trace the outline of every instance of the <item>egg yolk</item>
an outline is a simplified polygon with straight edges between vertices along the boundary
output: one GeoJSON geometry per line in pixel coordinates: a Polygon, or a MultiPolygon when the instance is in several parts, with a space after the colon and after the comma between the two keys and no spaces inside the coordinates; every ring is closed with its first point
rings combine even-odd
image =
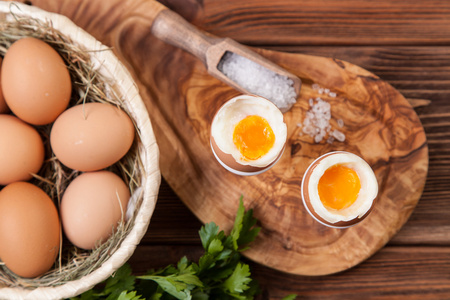
{"type": "Polygon", "coordinates": [[[245,159],[251,160],[255,160],[268,153],[273,146],[275,141],[275,135],[267,120],[261,116],[251,115],[243,119],[235,126],[233,134],[233,142],[245,159]]]}
{"type": "Polygon", "coordinates": [[[318,191],[321,202],[323,203],[325,207],[337,210],[346,208],[352,205],[357,199],[361,186],[360,180],[356,172],[352,169],[341,164],[337,164],[327,169],[319,180],[318,187],[318,191]]]}

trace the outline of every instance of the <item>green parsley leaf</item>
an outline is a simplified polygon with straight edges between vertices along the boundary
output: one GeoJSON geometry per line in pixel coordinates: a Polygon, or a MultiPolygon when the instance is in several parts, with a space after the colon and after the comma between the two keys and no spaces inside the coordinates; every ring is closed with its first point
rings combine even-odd
{"type": "Polygon", "coordinates": [[[206,251],[212,255],[216,255],[220,253],[224,248],[221,241],[218,239],[213,239],[210,243],[206,251]]]}
{"type": "MultiPolygon", "coordinates": [[[[247,245],[253,241],[259,233],[261,228],[259,227],[253,227],[256,225],[257,221],[253,216],[253,210],[251,209],[247,211],[243,217],[241,231],[238,238],[237,242],[239,246],[247,245]]],[[[247,248],[243,249],[240,249],[240,251],[243,251],[247,249],[247,248]]]]}
{"type": "Polygon", "coordinates": [[[248,264],[238,263],[235,269],[232,274],[224,283],[224,288],[232,294],[232,295],[238,293],[242,293],[249,288],[248,283],[252,280],[250,277],[250,272],[248,264]]]}
{"type": "Polygon", "coordinates": [[[203,284],[196,275],[192,274],[181,274],[176,277],[178,281],[183,282],[188,285],[191,285],[197,287],[203,287],[203,284]]]}
{"type": "Polygon", "coordinates": [[[138,278],[147,280],[151,280],[157,283],[162,290],[175,297],[178,299],[187,300],[191,299],[191,291],[193,287],[189,287],[184,281],[178,280],[177,276],[170,275],[165,277],[163,276],[156,276],[146,275],[138,277],[138,278]]]}
{"type": "Polygon", "coordinates": [[[121,300],[145,300],[145,298],[141,298],[141,296],[135,294],[138,292],[134,291],[130,292],[124,291],[122,291],[117,298],[114,299],[121,300]]]}
{"type": "Polygon", "coordinates": [[[217,255],[216,258],[218,261],[222,260],[226,260],[230,258],[233,253],[234,252],[230,249],[226,249],[224,250],[217,255]]]}
{"type": "Polygon", "coordinates": [[[211,268],[213,268],[214,267],[216,262],[216,258],[212,255],[208,253],[206,253],[206,254],[199,258],[199,268],[198,272],[200,273],[205,272],[211,268]]]}
{"type": "Polygon", "coordinates": [[[178,270],[174,269],[170,272],[173,274],[180,273],[180,274],[187,273],[192,273],[191,266],[190,268],[189,262],[186,256],[185,256],[181,258],[177,265],[178,270]]]}
{"type": "Polygon", "coordinates": [[[204,249],[208,249],[209,245],[214,238],[216,238],[217,235],[219,231],[219,228],[215,223],[211,222],[212,223],[208,223],[201,227],[200,232],[199,230],[199,235],[204,249]]]}
{"type": "Polygon", "coordinates": [[[243,197],[242,195],[239,201],[239,207],[236,216],[233,228],[230,234],[230,236],[232,240],[234,250],[238,251],[238,241],[241,231],[243,224],[245,209],[243,203],[243,197]]]}
{"type": "Polygon", "coordinates": [[[111,277],[107,279],[106,284],[104,291],[104,295],[110,295],[105,299],[110,300],[116,299],[122,291],[127,291],[134,290],[135,277],[132,274],[131,267],[127,264],[125,264],[114,273],[111,277]]]}
{"type": "Polygon", "coordinates": [[[209,300],[210,298],[209,294],[208,294],[205,292],[199,291],[197,291],[192,294],[192,300],[209,300]]]}

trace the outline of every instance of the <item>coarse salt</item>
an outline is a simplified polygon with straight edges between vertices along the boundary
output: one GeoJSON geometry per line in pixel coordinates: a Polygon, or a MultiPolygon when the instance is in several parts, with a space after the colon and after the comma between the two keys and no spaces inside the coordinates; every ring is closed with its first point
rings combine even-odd
{"type": "Polygon", "coordinates": [[[223,74],[249,92],[267,99],[274,103],[281,111],[287,111],[296,101],[296,94],[292,80],[285,76],[280,75],[256,63],[251,60],[231,52],[226,52],[220,61],[217,67],[223,74]]]}
{"type": "Polygon", "coordinates": [[[322,88],[319,84],[315,83],[314,82],[311,86],[311,88],[319,93],[320,95],[325,94],[333,98],[334,98],[338,95],[336,93],[331,91],[330,89],[326,88],[322,88]]]}
{"type": "Polygon", "coordinates": [[[337,138],[335,139],[341,142],[345,141],[345,134],[340,131],[335,129],[335,130],[332,131],[331,134],[334,138],[337,138]]]}
{"type": "MultiPolygon", "coordinates": [[[[326,138],[327,143],[331,144],[336,140],[340,142],[345,142],[345,134],[337,129],[333,129],[329,122],[332,118],[331,113],[331,104],[319,97],[315,98],[316,99],[310,98],[308,101],[310,108],[307,112],[302,124],[297,124],[297,126],[302,127],[302,131],[300,134],[306,133],[313,138],[315,143],[319,143],[326,138]]],[[[316,91],[320,95],[327,94],[331,97],[336,97],[336,93],[332,92],[328,89],[325,89],[314,83],[311,88],[316,91]]],[[[340,128],[344,127],[344,121],[338,118],[337,123],[340,128]]]]}
{"type": "Polygon", "coordinates": [[[303,127],[302,129],[303,133],[307,134],[314,138],[315,143],[320,143],[327,133],[327,131],[331,117],[330,108],[330,104],[320,98],[314,99],[309,100],[310,105],[312,103],[310,110],[306,112],[306,117],[303,122],[303,127]]]}

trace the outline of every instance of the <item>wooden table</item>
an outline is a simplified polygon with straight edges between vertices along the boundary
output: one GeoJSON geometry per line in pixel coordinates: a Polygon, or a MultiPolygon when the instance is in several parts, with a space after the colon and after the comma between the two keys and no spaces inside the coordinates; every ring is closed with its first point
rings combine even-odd
{"type": "MultiPolygon", "coordinates": [[[[427,136],[429,149],[429,172],[423,195],[408,222],[388,244],[369,259],[350,269],[333,275],[310,277],[283,273],[250,261],[252,275],[259,281],[262,288],[261,299],[279,299],[293,292],[303,299],[450,299],[450,72],[450,2],[422,0],[403,1],[375,0],[281,0],[277,1],[257,0],[161,0],[161,2],[200,28],[219,36],[228,36],[246,45],[280,51],[330,57],[347,61],[367,69],[392,85],[416,105],[415,109],[422,122],[427,136]]],[[[163,178],[155,213],[147,233],[130,261],[135,273],[142,273],[151,268],[162,267],[175,262],[184,255],[196,260],[203,252],[197,232],[202,225],[177,196],[163,178]]],[[[80,18],[84,7],[80,7],[78,13],[71,14],[75,24],[80,18]]],[[[86,27],[94,29],[96,24],[79,24],[86,27]]],[[[58,6],[37,5],[50,10],[58,6]]],[[[101,40],[93,30],[92,34],[101,40]]]]}
{"type": "MultiPolygon", "coordinates": [[[[429,172],[423,195],[409,220],[397,235],[382,249],[366,261],[351,269],[334,275],[311,277],[287,274],[250,262],[253,276],[259,281],[263,291],[262,299],[279,299],[294,292],[302,299],[450,299],[450,69],[450,2],[419,0],[411,1],[327,0],[323,1],[303,0],[288,0],[274,1],[256,0],[246,1],[234,0],[222,1],[168,0],[163,3],[199,27],[219,36],[228,36],[244,44],[274,50],[331,57],[347,61],[365,68],[390,83],[408,99],[423,99],[422,105],[415,109],[421,120],[427,135],[429,150],[429,172]]],[[[194,259],[203,253],[197,232],[201,224],[177,197],[163,179],[155,212],[148,232],[130,261],[136,272],[176,262],[183,254],[194,259]]]]}

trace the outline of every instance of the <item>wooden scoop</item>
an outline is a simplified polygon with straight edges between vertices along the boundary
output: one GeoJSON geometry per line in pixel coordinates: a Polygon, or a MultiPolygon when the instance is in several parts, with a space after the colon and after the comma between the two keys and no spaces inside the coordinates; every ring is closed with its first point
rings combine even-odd
{"type": "MultiPolygon", "coordinates": [[[[149,5],[154,7],[150,15],[152,24],[151,31],[154,36],[167,43],[180,48],[192,54],[201,60],[206,67],[209,74],[240,91],[244,93],[253,94],[258,94],[258,92],[247,90],[236,82],[232,80],[223,73],[218,68],[219,63],[227,52],[233,53],[248,59],[273,72],[292,80],[295,93],[295,100],[298,97],[301,86],[301,80],[296,76],[288,72],[279,66],[246,47],[229,38],[220,38],[211,35],[198,29],[180,16],[155,0],[149,5]]],[[[284,112],[291,108],[292,104],[287,107],[274,102],[273,99],[269,99],[284,112]]]]}

